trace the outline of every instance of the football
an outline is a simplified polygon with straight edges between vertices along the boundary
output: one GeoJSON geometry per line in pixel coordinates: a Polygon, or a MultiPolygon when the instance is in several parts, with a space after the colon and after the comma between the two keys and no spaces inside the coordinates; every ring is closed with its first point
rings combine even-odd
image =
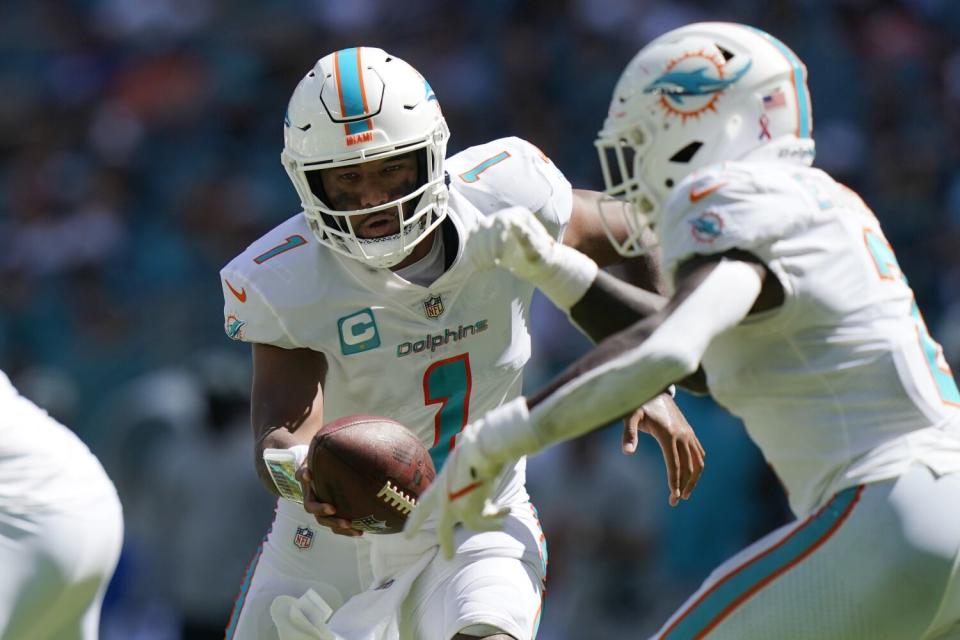
{"type": "Polygon", "coordinates": [[[428,451],[414,434],[400,423],[385,417],[362,415],[353,415],[337,419],[323,426],[311,442],[307,459],[312,478],[312,488],[318,499],[336,506],[336,517],[347,519],[355,529],[374,534],[387,534],[400,532],[417,499],[435,477],[435,470],[428,451]]]}

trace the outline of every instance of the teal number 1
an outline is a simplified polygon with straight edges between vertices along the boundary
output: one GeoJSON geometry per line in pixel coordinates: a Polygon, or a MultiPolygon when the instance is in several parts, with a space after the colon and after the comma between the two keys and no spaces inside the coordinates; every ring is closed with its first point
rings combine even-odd
{"type": "MultiPolygon", "coordinates": [[[[944,359],[941,346],[933,339],[921,314],[915,299],[911,308],[911,314],[915,322],[920,345],[942,400],[948,404],[960,405],[960,393],[949,367],[944,359]]],[[[907,280],[900,268],[891,246],[880,234],[870,229],[864,229],[864,240],[881,278],[888,280],[898,280],[907,285],[907,280]]]]}
{"type": "Polygon", "coordinates": [[[300,235],[296,234],[286,238],[284,243],[274,247],[254,258],[254,262],[259,265],[267,261],[276,256],[298,247],[306,245],[307,241],[300,235]]]}
{"type": "Polygon", "coordinates": [[[431,364],[424,374],[423,381],[424,400],[427,405],[440,404],[441,406],[435,417],[435,437],[430,453],[437,472],[441,469],[454,445],[456,436],[469,421],[469,405],[472,383],[469,355],[464,353],[431,364]]]}

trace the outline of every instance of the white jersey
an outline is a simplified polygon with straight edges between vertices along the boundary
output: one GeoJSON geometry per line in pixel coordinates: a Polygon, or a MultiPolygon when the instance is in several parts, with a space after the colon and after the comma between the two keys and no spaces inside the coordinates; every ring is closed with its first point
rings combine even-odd
{"type": "Polygon", "coordinates": [[[0,370],[0,512],[20,514],[53,509],[61,510],[68,504],[81,502],[85,504],[93,497],[108,494],[115,499],[115,493],[98,460],[75,434],[17,392],[4,373],[0,370]]]}
{"type": "Polygon", "coordinates": [[[857,195],[818,169],[774,163],[731,162],[694,173],[677,187],[664,207],[659,232],[665,272],[672,281],[678,265],[696,254],[710,255],[738,249],[757,255],[777,277],[784,288],[785,302],[779,308],[749,319],[714,339],[702,360],[712,396],[745,422],[746,429],[784,483],[794,512],[802,515],[842,488],[899,476],[914,461],[922,461],[943,472],[955,470],[960,449],[960,394],[938,344],[930,336],[905,278],[875,216],[857,195]]]}
{"type": "MultiPolygon", "coordinates": [[[[457,254],[451,266],[428,287],[415,284],[386,269],[372,269],[359,261],[339,256],[316,242],[301,213],[264,235],[222,270],[227,335],[233,339],[288,348],[308,348],[325,354],[329,367],[323,391],[325,421],[353,414],[373,414],[391,417],[410,428],[430,450],[439,471],[460,430],[471,420],[517,396],[521,389],[521,372],[530,355],[529,313],[532,285],[498,268],[476,273],[462,257],[479,217],[509,206],[526,206],[559,239],[569,218],[572,204],[571,186],[556,167],[531,144],[516,138],[506,138],[469,149],[446,160],[450,183],[449,218],[444,233],[456,235],[457,254]]],[[[502,500],[526,499],[520,464],[515,476],[502,486],[502,500]]]]}

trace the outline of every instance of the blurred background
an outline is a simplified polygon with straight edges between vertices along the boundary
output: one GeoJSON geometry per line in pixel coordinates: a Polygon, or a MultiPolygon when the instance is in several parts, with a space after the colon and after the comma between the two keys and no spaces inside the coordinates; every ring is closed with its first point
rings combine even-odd
{"type": "MultiPolygon", "coordinates": [[[[462,0],[456,3],[422,0],[274,0],[36,0],[0,4],[0,365],[22,391],[80,434],[107,466],[125,504],[128,538],[102,617],[106,640],[220,638],[242,575],[272,517],[272,501],[254,477],[248,421],[249,348],[224,337],[218,269],[259,235],[298,210],[298,201],[279,163],[283,116],[290,91],[319,56],[348,45],[377,45],[415,65],[434,87],[452,131],[451,153],[505,135],[520,135],[546,151],[578,188],[602,187],[592,142],[620,70],[640,47],[663,31],[700,18],[746,21],[771,32],[795,50],[809,67],[818,145],[817,163],[862,194],[881,219],[933,332],[956,368],[960,360],[960,6],[952,0],[722,0],[462,0]]],[[[736,421],[707,399],[680,397],[709,454],[706,472],[692,500],[670,510],[660,453],[651,440],[633,457],[621,456],[616,426],[531,460],[530,486],[548,536],[551,563],[541,639],[640,637],[656,629],[717,563],[789,518],[780,488],[736,421]]],[[[533,388],[586,348],[586,343],[547,302],[536,301],[535,356],[526,380],[533,388]]]]}

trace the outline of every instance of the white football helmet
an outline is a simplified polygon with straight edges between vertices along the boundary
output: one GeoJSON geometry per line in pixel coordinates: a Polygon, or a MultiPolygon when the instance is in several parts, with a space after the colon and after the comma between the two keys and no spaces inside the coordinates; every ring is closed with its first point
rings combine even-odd
{"type": "Polygon", "coordinates": [[[280,158],[299,196],[310,227],[320,243],[335,251],[379,268],[395,266],[436,228],[446,216],[448,195],[443,166],[449,132],[434,93],[424,78],[409,64],[377,48],[360,47],[341,50],[321,58],[295,89],[289,103],[284,123],[284,148],[280,158]],[[359,210],[344,211],[332,209],[320,181],[320,170],[401,155],[417,151],[419,186],[410,193],[390,202],[359,210]],[[392,236],[368,239],[358,237],[354,231],[353,216],[396,210],[401,230],[392,236]],[[416,202],[412,210],[404,212],[404,203],[416,202]]]}
{"type": "Polygon", "coordinates": [[[763,158],[811,164],[814,156],[811,109],[805,66],[789,48],[765,32],[741,24],[711,22],[688,25],[661,35],[639,51],[624,70],[615,89],[607,117],[595,143],[598,150],[607,194],[632,201],[634,207],[622,208],[630,237],[620,242],[609,233],[612,221],[604,220],[612,243],[623,256],[636,256],[646,251],[642,239],[646,226],[655,226],[662,206],[671,189],[694,170],[721,161],[763,158]]]}

